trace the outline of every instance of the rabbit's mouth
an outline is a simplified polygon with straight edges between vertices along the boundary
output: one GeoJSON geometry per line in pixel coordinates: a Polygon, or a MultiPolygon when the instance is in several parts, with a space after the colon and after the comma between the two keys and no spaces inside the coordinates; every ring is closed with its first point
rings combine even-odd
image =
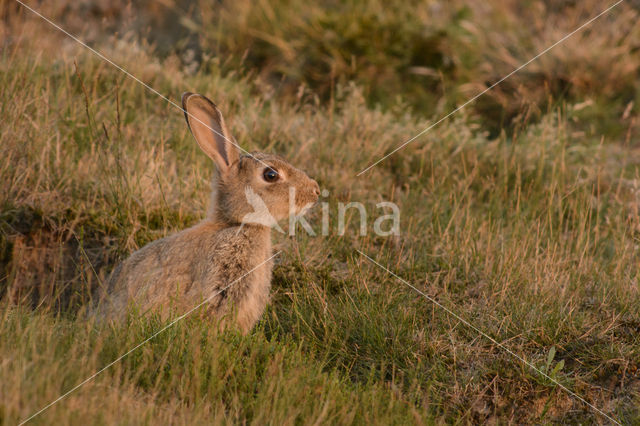
{"type": "Polygon", "coordinates": [[[313,180],[314,188],[310,191],[307,190],[298,192],[295,196],[295,205],[299,215],[303,215],[312,207],[318,202],[319,197],[320,193],[318,185],[313,180]]]}
{"type": "Polygon", "coordinates": [[[317,201],[315,202],[310,202],[306,204],[297,211],[299,212],[295,215],[301,216],[305,215],[316,203],[317,201]]]}

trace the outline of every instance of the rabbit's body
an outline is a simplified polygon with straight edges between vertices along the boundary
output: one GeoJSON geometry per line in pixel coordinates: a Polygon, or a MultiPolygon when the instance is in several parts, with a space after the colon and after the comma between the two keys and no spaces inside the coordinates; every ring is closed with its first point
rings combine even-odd
{"type": "Polygon", "coordinates": [[[210,298],[205,308],[218,316],[233,314],[240,329],[246,332],[252,327],[262,314],[269,298],[272,265],[271,256],[270,228],[259,225],[249,225],[228,227],[208,220],[172,236],[152,242],[134,253],[114,270],[107,285],[108,292],[111,296],[103,308],[106,316],[111,318],[124,316],[131,301],[135,301],[140,312],[161,308],[166,312],[171,308],[183,313],[210,298]]]}
{"type": "Polygon", "coordinates": [[[244,332],[249,331],[261,316],[268,301],[272,269],[270,229],[278,220],[303,211],[317,200],[319,193],[318,184],[305,174],[277,156],[260,153],[241,155],[228,137],[222,116],[212,102],[200,95],[184,94],[183,102],[188,124],[200,146],[217,164],[219,173],[214,185],[212,209],[208,218],[198,225],[171,236],[153,242],[134,253],[114,270],[100,297],[99,304],[94,313],[103,318],[122,318],[132,303],[141,312],[159,309],[166,314],[170,308],[182,313],[206,302],[205,310],[225,323],[229,320],[244,332]]]}

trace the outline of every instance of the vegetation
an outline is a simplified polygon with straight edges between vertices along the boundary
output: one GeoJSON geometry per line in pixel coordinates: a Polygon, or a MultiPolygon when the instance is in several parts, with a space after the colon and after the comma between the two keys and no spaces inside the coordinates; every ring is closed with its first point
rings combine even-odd
{"type": "MultiPolygon", "coordinates": [[[[209,321],[197,313],[179,322],[33,419],[33,423],[91,424],[332,423],[609,423],[605,418],[360,255],[363,251],[621,423],[640,422],[640,188],[638,10],[625,3],[360,177],[357,173],[605,8],[599,2],[399,2],[395,8],[374,0],[307,4],[296,0],[271,2],[141,2],[137,9],[68,3],[33,5],[175,102],[187,90],[207,94],[225,110],[232,132],[244,148],[276,152],[302,167],[330,193],[322,199],[332,210],[330,236],[274,235],[276,248],[282,250],[275,266],[272,301],[258,327],[247,336],[215,332],[209,321]],[[360,236],[357,215],[351,216],[346,236],[337,235],[337,202],[360,201],[371,209],[382,200],[394,201],[401,208],[401,235],[395,237],[360,236]],[[174,41],[158,37],[169,17],[180,16],[174,41]],[[157,34],[146,31],[155,22],[157,34]]],[[[83,310],[94,288],[122,258],[147,243],[196,223],[206,213],[212,166],[190,137],[181,112],[16,4],[2,3],[0,63],[0,298],[0,422],[13,425],[34,413],[167,324],[152,315],[108,326],[85,320],[83,310]]],[[[317,207],[308,215],[316,230],[320,228],[321,212],[317,207]]]]}

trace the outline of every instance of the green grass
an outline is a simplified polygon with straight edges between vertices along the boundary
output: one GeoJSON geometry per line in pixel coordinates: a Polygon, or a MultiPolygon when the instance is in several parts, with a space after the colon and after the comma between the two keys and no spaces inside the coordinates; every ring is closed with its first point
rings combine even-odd
{"type": "MultiPolygon", "coordinates": [[[[513,69],[513,60],[496,61],[496,43],[506,38],[515,58],[524,61],[553,41],[534,37],[558,19],[570,30],[595,13],[580,6],[553,9],[530,16],[549,23],[524,28],[513,4],[483,12],[461,1],[443,8],[446,18],[419,31],[432,12],[418,4],[414,16],[407,5],[389,12],[376,2],[355,20],[348,12],[362,5],[357,1],[333,8],[288,2],[290,9],[259,1],[254,9],[241,2],[221,12],[226,41],[210,29],[203,34],[202,49],[228,54],[228,61],[205,57],[198,71],[189,73],[176,55],[159,56],[135,43],[97,41],[99,49],[174,101],[186,90],[208,94],[225,112],[232,132],[244,148],[276,152],[303,168],[330,192],[331,234],[290,238],[274,233],[275,247],[283,251],[275,265],[272,300],[259,325],[247,336],[215,332],[211,322],[197,313],[178,323],[34,419],[35,424],[271,423],[276,424],[606,423],[606,419],[361,256],[362,250],[606,413],[627,424],[640,422],[640,154],[635,86],[638,78],[635,12],[630,6],[598,26],[489,99],[500,115],[513,117],[504,126],[480,104],[457,114],[359,178],[357,173],[484,86],[488,74],[499,77],[513,69]],[[432,87],[412,80],[405,72],[412,64],[401,47],[418,32],[428,39],[438,33],[454,60],[455,70],[433,64],[445,77],[446,95],[440,99],[432,87]],[[359,221],[351,215],[345,236],[337,235],[337,203],[362,201],[371,212],[381,200],[395,201],[401,209],[401,235],[391,238],[358,235],[359,221]],[[511,89],[538,91],[540,78],[551,85],[531,110],[514,103],[526,92],[506,93],[511,89]],[[353,32],[336,51],[332,41],[316,34],[325,24],[341,34],[349,23],[353,32]],[[353,48],[361,45],[353,75],[332,64],[353,48]],[[569,91],[554,89],[554,72],[574,63],[569,91]],[[269,7],[282,18],[297,13],[298,19],[279,26],[268,15],[269,7]],[[336,71],[333,85],[313,78],[332,66],[336,71]],[[292,63],[280,61],[289,44],[294,51],[292,63]],[[420,108],[425,99],[439,99],[437,107],[420,108]],[[482,30],[502,22],[501,31],[482,30]],[[310,63],[298,63],[304,50],[310,63]],[[390,36],[401,38],[387,47],[390,36]]],[[[150,315],[107,327],[84,320],[81,313],[92,289],[123,257],[147,243],[196,223],[207,211],[212,166],[189,135],[181,112],[39,21],[8,13],[1,29],[14,37],[0,53],[0,292],[0,422],[13,425],[40,409],[167,324],[150,315]]],[[[214,29],[210,6],[199,4],[200,21],[214,29]]],[[[322,211],[316,207],[308,218],[319,231],[322,211]]]]}

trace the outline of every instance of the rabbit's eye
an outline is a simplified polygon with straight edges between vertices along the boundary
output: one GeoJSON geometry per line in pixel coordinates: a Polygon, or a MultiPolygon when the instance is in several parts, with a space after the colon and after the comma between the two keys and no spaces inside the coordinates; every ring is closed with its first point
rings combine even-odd
{"type": "Polygon", "coordinates": [[[266,168],[263,172],[263,177],[265,181],[271,183],[277,181],[279,177],[278,173],[275,169],[271,168],[266,168]]]}

